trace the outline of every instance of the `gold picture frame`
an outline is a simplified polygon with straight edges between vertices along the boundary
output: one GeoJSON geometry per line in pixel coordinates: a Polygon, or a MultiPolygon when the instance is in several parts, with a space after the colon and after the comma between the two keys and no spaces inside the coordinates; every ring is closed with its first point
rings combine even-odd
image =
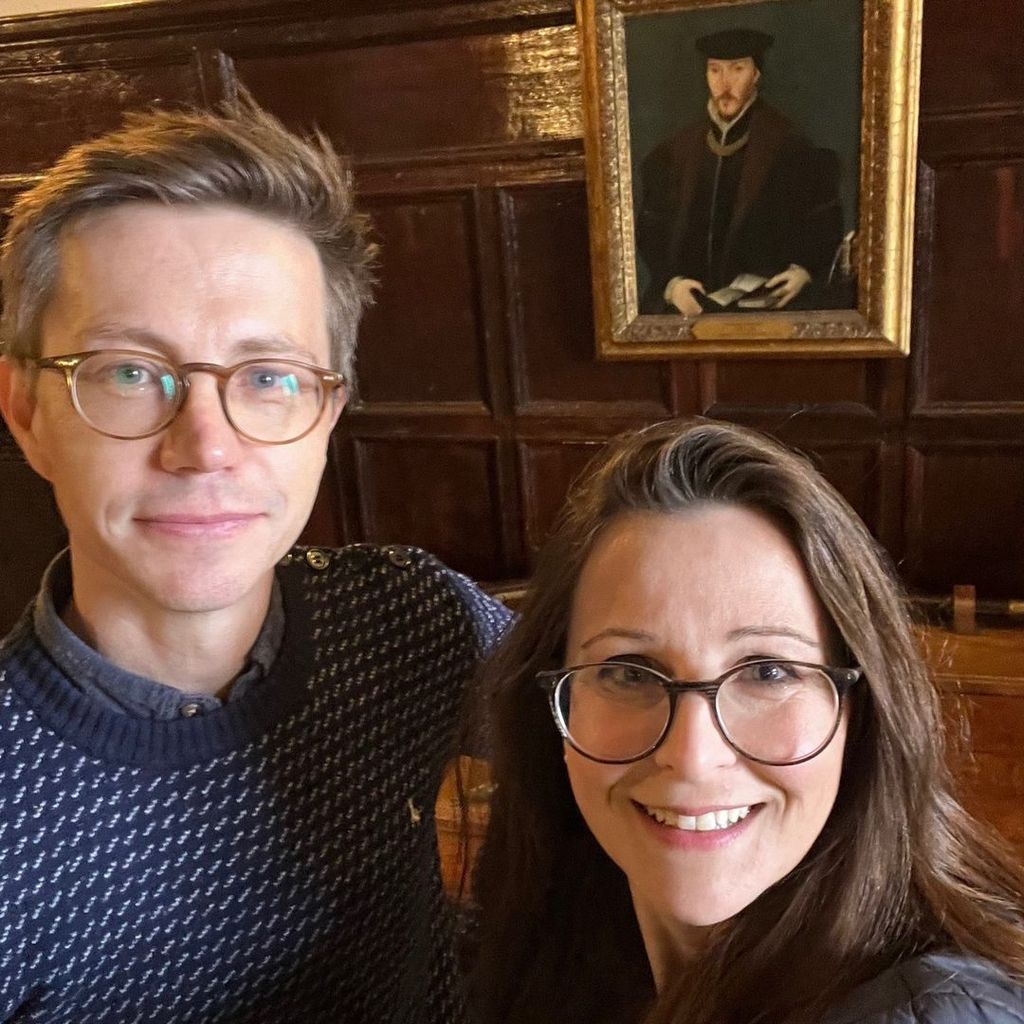
{"type": "MultiPolygon", "coordinates": [[[[583,60],[586,159],[597,355],[609,359],[808,356],[841,358],[903,356],[909,353],[922,0],[575,0],[583,60]],[[774,73],[824,134],[842,132],[834,150],[816,143],[795,117],[785,119],[793,133],[777,132],[784,152],[760,177],[764,194],[776,197],[761,214],[762,234],[763,250],[748,240],[746,251],[763,260],[783,258],[788,243],[815,271],[765,279],[743,295],[755,272],[728,280],[738,256],[721,256],[709,239],[704,266],[726,274],[710,294],[727,303],[721,311],[682,269],[660,289],[681,254],[697,254],[704,216],[710,236],[733,237],[713,212],[694,217],[678,211],[709,191],[693,181],[711,172],[687,168],[710,159],[720,171],[734,151],[722,145],[733,125],[746,124],[744,140],[758,137],[749,116],[755,105],[769,106],[771,81],[761,81],[762,65],[765,79],[774,73]],[[743,107],[740,87],[714,100],[711,78],[722,63],[707,52],[736,54],[736,34],[788,44],[788,85],[769,60],[756,59],[757,88],[743,107]],[[646,156],[638,146],[671,116],[691,125],[672,129],[646,156]],[[719,123],[722,136],[710,158],[703,151],[699,123],[719,123]],[[674,65],[680,42],[693,43],[693,66],[674,65]],[[842,216],[845,229],[827,271],[824,257],[842,216]],[[765,308],[792,287],[803,288],[784,310],[765,308]],[[702,304],[699,312],[683,313],[669,298],[688,300],[702,304]],[[691,77],[686,89],[658,84],[684,72],[691,77]],[[846,209],[837,183],[845,153],[846,209]],[[846,101],[845,118],[829,107],[846,101]],[[806,85],[806,74],[819,75],[819,85],[806,85]],[[799,207],[815,198],[814,213],[799,207]],[[740,111],[729,124],[730,104],[740,111]]],[[[745,186],[733,180],[733,214],[740,210],[745,186]]],[[[750,143],[747,154],[769,152],[750,143]]],[[[786,267],[802,269],[795,256],[786,267]]],[[[742,73],[744,60],[731,61],[742,73]]]]}

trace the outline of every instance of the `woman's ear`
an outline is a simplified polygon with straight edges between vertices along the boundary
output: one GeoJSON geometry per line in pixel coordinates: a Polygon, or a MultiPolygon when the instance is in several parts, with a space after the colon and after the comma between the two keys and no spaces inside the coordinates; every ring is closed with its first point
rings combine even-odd
{"type": "Polygon", "coordinates": [[[48,462],[35,430],[36,395],[28,374],[23,366],[6,357],[0,359],[0,413],[25,457],[34,470],[45,479],[49,479],[48,462]]]}

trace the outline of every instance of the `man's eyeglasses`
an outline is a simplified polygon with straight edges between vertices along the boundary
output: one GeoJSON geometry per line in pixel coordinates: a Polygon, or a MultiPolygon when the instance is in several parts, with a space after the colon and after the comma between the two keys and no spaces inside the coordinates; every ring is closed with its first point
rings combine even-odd
{"type": "Polygon", "coordinates": [[[139,439],[154,435],[171,424],[188,395],[190,374],[204,372],[216,376],[224,415],[237,433],[252,441],[267,444],[288,444],[308,434],[319,420],[331,392],[345,384],[342,375],[320,367],[288,359],[250,359],[231,366],[199,362],[176,364],[160,356],[136,351],[111,349],[26,360],[34,367],[62,371],[74,408],[90,427],[104,435],[120,439],[139,439]]]}
{"type": "Polygon", "coordinates": [[[676,681],[649,667],[625,661],[609,661],[538,673],[537,680],[549,695],[552,714],[560,733],[576,751],[594,761],[610,764],[628,764],[650,756],[664,740],[672,726],[679,695],[694,692],[709,700],[719,733],[734,750],[751,761],[775,766],[794,765],[811,759],[826,748],[838,729],[843,698],[861,677],[862,670],[780,660],[761,660],[744,663],[709,681],[676,681]]]}

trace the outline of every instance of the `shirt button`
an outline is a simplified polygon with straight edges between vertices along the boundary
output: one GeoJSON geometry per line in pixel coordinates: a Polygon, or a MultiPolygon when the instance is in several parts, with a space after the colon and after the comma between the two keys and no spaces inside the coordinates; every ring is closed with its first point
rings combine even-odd
{"type": "Polygon", "coordinates": [[[409,554],[403,549],[395,547],[391,547],[387,551],[388,558],[396,567],[405,568],[409,566],[412,560],[409,554]]]}
{"type": "Polygon", "coordinates": [[[323,570],[328,566],[329,562],[327,555],[322,551],[315,548],[310,548],[306,553],[306,560],[308,565],[312,568],[318,570],[323,570]]]}
{"type": "Polygon", "coordinates": [[[194,717],[200,714],[201,710],[200,704],[194,702],[190,702],[181,706],[180,713],[183,717],[189,718],[194,717]]]}

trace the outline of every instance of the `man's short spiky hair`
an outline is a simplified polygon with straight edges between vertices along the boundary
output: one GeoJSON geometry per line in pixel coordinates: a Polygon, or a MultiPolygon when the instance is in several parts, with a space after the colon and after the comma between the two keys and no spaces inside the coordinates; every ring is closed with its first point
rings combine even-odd
{"type": "Polygon", "coordinates": [[[4,308],[0,328],[0,342],[7,357],[18,359],[39,355],[41,318],[57,281],[60,233],[77,218],[100,209],[140,201],[177,205],[227,204],[276,219],[302,232],[316,247],[324,270],[333,368],[351,378],[358,323],[371,297],[375,248],[368,240],[368,220],[354,209],[351,170],[320,131],[303,138],[292,133],[244,93],[237,102],[215,114],[207,111],[155,111],[127,115],[123,127],[70,149],[36,186],[16,197],[0,255],[4,308]]]}

